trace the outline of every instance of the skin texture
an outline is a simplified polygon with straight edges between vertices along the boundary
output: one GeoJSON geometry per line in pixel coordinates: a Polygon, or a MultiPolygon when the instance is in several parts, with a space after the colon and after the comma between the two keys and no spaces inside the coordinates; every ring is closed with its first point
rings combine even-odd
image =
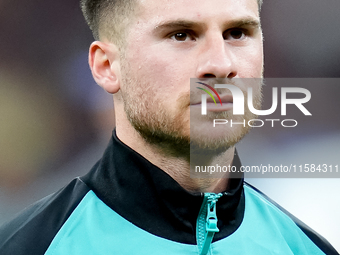
{"type": "MultiPolygon", "coordinates": [[[[190,111],[197,114],[197,101],[200,94],[190,96],[190,78],[206,79],[211,78],[221,79],[246,91],[251,86],[256,97],[260,98],[261,85],[257,83],[243,83],[239,78],[261,78],[263,70],[263,48],[257,0],[214,0],[210,1],[196,0],[140,0],[136,15],[128,26],[126,44],[122,51],[107,39],[91,44],[89,62],[95,81],[108,92],[114,94],[117,136],[126,144],[173,177],[183,187],[190,191],[217,192],[227,189],[228,178],[216,179],[190,179],[190,141],[198,146],[220,148],[217,152],[208,154],[203,161],[208,164],[216,164],[227,165],[232,163],[235,143],[241,139],[248,130],[241,125],[229,130],[215,129],[213,137],[205,135],[208,128],[207,119],[196,118],[197,124],[200,128],[190,138],[190,111]]],[[[209,112],[207,118],[218,116],[234,118],[229,111],[222,113],[209,112]]],[[[191,158],[192,164],[196,158],[191,158]]],[[[205,163],[200,159],[200,164],[205,163]]]]}

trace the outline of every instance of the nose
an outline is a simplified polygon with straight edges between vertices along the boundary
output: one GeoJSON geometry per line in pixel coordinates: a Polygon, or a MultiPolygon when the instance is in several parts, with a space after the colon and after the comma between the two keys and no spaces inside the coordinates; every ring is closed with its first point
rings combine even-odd
{"type": "Polygon", "coordinates": [[[232,78],[237,76],[236,60],[232,52],[229,45],[225,41],[222,35],[217,36],[211,36],[209,39],[207,35],[207,37],[201,46],[198,58],[198,64],[196,72],[196,78],[232,78]]]}

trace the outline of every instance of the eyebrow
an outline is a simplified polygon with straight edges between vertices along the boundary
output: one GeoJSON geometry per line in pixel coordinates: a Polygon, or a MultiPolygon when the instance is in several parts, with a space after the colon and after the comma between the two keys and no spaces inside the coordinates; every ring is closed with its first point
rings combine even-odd
{"type": "Polygon", "coordinates": [[[170,21],[161,23],[156,26],[153,30],[155,32],[168,29],[183,28],[187,28],[187,29],[202,25],[204,23],[190,21],[186,20],[173,20],[175,21],[170,21]]]}
{"type": "MultiPolygon", "coordinates": [[[[183,28],[189,29],[194,27],[205,26],[204,22],[198,22],[186,20],[175,20],[171,21],[167,21],[159,24],[152,30],[155,32],[164,30],[168,29],[183,28]]],[[[225,23],[225,26],[230,28],[245,27],[245,26],[257,28],[261,27],[260,21],[251,17],[244,17],[246,18],[242,18],[230,21],[225,23]]]]}
{"type": "Polygon", "coordinates": [[[227,23],[228,27],[242,27],[247,26],[257,28],[261,27],[261,25],[260,21],[250,17],[248,18],[244,18],[237,20],[232,21],[227,23]]]}

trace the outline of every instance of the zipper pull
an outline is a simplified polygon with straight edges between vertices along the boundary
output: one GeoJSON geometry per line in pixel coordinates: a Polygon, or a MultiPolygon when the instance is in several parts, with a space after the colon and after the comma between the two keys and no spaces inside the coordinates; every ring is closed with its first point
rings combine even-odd
{"type": "MultiPolygon", "coordinates": [[[[217,221],[218,221],[216,213],[216,203],[218,200],[222,195],[222,193],[217,194],[213,193],[205,193],[205,203],[203,203],[199,218],[200,217],[203,218],[205,213],[206,215],[205,220],[204,233],[203,234],[201,230],[201,237],[198,239],[204,242],[199,245],[200,247],[201,245],[200,254],[201,255],[207,255],[210,248],[211,243],[216,232],[220,232],[217,226],[217,221]],[[204,234],[204,239],[202,238],[204,234]]],[[[201,227],[202,225],[203,221],[202,223],[201,221],[201,227]]]]}
{"type": "Polygon", "coordinates": [[[220,231],[219,230],[217,227],[217,221],[216,208],[216,204],[217,200],[221,197],[214,194],[216,196],[211,196],[211,194],[208,198],[207,209],[206,226],[206,230],[207,232],[211,232],[215,233],[220,231]]]}

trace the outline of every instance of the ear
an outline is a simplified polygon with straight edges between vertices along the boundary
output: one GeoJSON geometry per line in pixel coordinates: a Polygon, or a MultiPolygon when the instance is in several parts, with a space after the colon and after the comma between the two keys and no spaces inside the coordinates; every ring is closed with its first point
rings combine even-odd
{"type": "Polygon", "coordinates": [[[89,64],[94,78],[98,85],[100,85],[103,89],[109,93],[113,94],[118,92],[120,88],[120,75],[119,52],[118,48],[115,44],[100,42],[101,41],[96,41],[91,44],[89,51],[89,64]]]}

